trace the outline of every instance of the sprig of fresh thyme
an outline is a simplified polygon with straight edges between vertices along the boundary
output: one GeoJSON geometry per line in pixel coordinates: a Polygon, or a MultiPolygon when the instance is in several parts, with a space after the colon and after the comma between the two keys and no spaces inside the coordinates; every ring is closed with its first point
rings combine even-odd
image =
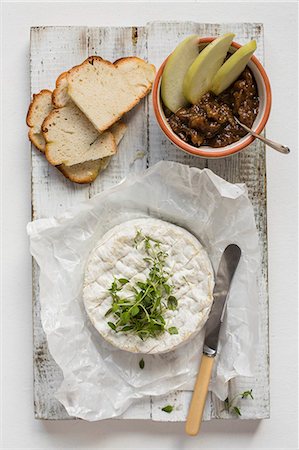
{"type": "Polygon", "coordinates": [[[162,408],[160,409],[163,411],[167,413],[171,413],[173,411],[174,407],[173,405],[167,405],[162,408]]]}
{"type": "Polygon", "coordinates": [[[237,415],[238,416],[242,416],[240,408],[236,405],[236,400],[239,398],[243,399],[248,398],[254,399],[253,395],[252,394],[252,389],[245,391],[242,393],[237,394],[231,399],[230,399],[227,397],[224,402],[224,410],[231,412],[237,415]]]}
{"type": "MultiPolygon", "coordinates": [[[[161,249],[161,242],[147,235],[138,230],[134,239],[134,245],[136,249],[144,248],[146,255],[144,260],[148,265],[149,273],[145,282],[130,283],[129,279],[123,278],[115,278],[109,290],[112,300],[112,305],[106,313],[106,317],[112,315],[115,322],[108,321],[108,325],[116,332],[128,332],[136,334],[143,340],[149,337],[156,337],[160,334],[165,331],[166,325],[163,315],[167,309],[172,310],[177,309],[178,302],[176,298],[173,294],[173,286],[170,281],[170,274],[165,265],[168,254],[161,249]],[[122,296],[122,290],[126,284],[133,293],[129,296],[122,296]]],[[[171,334],[178,334],[178,330],[174,325],[167,330],[171,334]]]]}
{"type": "Polygon", "coordinates": [[[139,362],[139,366],[141,370],[142,369],[143,370],[145,366],[145,363],[143,357],[139,362]]]}

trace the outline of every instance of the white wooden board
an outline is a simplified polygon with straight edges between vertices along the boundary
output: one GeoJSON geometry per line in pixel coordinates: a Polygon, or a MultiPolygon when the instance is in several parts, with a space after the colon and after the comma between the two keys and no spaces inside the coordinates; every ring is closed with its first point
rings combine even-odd
{"type": "MultiPolygon", "coordinates": [[[[246,182],[254,208],[263,259],[262,267],[259,276],[259,296],[260,342],[256,350],[259,362],[255,377],[251,379],[239,377],[230,383],[230,395],[252,388],[255,400],[242,402],[242,419],[257,419],[269,417],[269,358],[268,333],[267,254],[265,149],[263,143],[255,142],[245,151],[226,159],[211,161],[190,156],[178,150],[168,142],[158,127],[152,109],[150,96],[125,116],[129,126],[118,152],[105,172],[92,185],[78,186],[66,180],[58,170],[48,164],[40,153],[32,145],[32,219],[36,219],[60,214],[69,207],[117,183],[129,173],[138,172],[161,160],[172,160],[202,168],[207,167],[230,182],[246,182]]],[[[253,38],[257,40],[257,56],[263,63],[263,29],[261,24],[201,24],[192,22],[174,23],[153,22],[143,27],[104,27],[98,28],[76,27],[35,27],[31,29],[31,93],[36,93],[43,88],[53,89],[57,77],[60,73],[81,62],[89,55],[99,55],[112,61],[124,56],[137,55],[148,60],[158,68],[162,62],[179,41],[189,34],[196,33],[202,36],[214,36],[230,30],[236,34],[235,40],[241,44],[253,38]]],[[[48,352],[46,338],[41,326],[39,301],[38,268],[33,261],[34,388],[34,401],[35,417],[41,419],[65,419],[70,418],[61,404],[53,397],[62,379],[62,373],[48,352]]],[[[133,405],[121,418],[132,419],[149,419],[163,421],[185,421],[191,395],[191,391],[177,391],[167,396],[146,398],[133,405]],[[167,404],[175,405],[174,411],[169,415],[160,409],[167,404]]],[[[223,403],[217,400],[213,395],[209,395],[205,408],[204,419],[233,417],[223,411],[223,403]]]]}

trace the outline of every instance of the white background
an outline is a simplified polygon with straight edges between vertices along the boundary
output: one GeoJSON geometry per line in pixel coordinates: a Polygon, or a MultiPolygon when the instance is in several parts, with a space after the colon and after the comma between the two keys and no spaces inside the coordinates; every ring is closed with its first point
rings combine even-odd
{"type": "Polygon", "coordinates": [[[6,3],[3,7],[3,116],[2,161],[3,248],[2,327],[2,448],[71,449],[190,449],[297,449],[297,298],[297,131],[298,127],[297,104],[297,3],[243,2],[152,3],[119,4],[87,3],[25,3],[6,3]],[[280,155],[271,149],[267,151],[270,319],[271,371],[271,419],[262,421],[215,421],[203,424],[201,435],[191,439],[184,435],[184,424],[153,423],[145,421],[106,421],[99,423],[85,423],[81,421],[36,421],[33,417],[32,372],[31,273],[31,261],[25,227],[31,216],[30,191],[30,153],[26,135],[25,117],[29,101],[29,27],[40,25],[141,25],[151,20],[192,20],[200,22],[263,22],[265,30],[265,64],[273,88],[273,108],[267,128],[267,136],[287,144],[293,150],[289,156],[280,155]]]}

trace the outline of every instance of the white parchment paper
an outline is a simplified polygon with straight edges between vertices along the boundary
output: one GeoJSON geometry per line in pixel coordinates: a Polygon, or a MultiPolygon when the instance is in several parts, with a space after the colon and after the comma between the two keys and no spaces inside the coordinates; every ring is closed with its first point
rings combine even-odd
{"type": "Polygon", "coordinates": [[[216,271],[223,251],[228,244],[235,243],[241,247],[242,255],[229,295],[227,310],[220,334],[220,341],[210,388],[223,401],[227,395],[227,381],[239,375],[253,377],[255,366],[255,345],[258,339],[258,314],[257,272],[260,262],[257,231],[255,225],[253,209],[247,195],[246,185],[232,185],[207,169],[201,170],[173,162],[162,161],[139,175],[130,175],[121,183],[76,206],[57,218],[40,219],[28,224],[31,252],[40,267],[40,290],[41,318],[51,354],[63,372],[64,379],[56,394],[57,399],[63,404],[70,415],[93,421],[120,415],[137,399],[149,395],[162,395],[178,389],[192,389],[202,350],[204,331],[179,349],[162,355],[144,355],[145,367],[141,370],[138,363],[142,356],[118,350],[104,341],[92,326],[85,312],[82,300],[82,283],[85,264],[89,253],[102,235],[115,225],[134,218],[151,216],[174,223],[185,228],[196,236],[205,247],[216,271]]]}

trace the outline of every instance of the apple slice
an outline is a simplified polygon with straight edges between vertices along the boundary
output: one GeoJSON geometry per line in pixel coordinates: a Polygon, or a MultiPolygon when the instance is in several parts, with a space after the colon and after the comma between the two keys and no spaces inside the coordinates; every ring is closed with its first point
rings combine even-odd
{"type": "Polygon", "coordinates": [[[199,36],[195,35],[190,35],[181,42],[175,49],[169,57],[164,68],[161,84],[161,95],[164,103],[174,114],[180,107],[188,105],[188,103],[183,94],[183,81],[186,73],[189,67],[199,54],[199,36]]]}
{"type": "Polygon", "coordinates": [[[256,49],[256,42],[257,41],[253,40],[248,43],[237,50],[220,68],[216,74],[212,82],[211,91],[218,95],[230,86],[239,76],[242,73],[251,57],[256,49]]]}
{"type": "Polygon", "coordinates": [[[232,33],[227,33],[214,40],[203,49],[189,68],[185,76],[183,84],[183,94],[190,103],[196,104],[204,94],[210,90],[212,83],[214,77],[221,66],[229,49],[232,40],[235,35],[232,33]]]}

